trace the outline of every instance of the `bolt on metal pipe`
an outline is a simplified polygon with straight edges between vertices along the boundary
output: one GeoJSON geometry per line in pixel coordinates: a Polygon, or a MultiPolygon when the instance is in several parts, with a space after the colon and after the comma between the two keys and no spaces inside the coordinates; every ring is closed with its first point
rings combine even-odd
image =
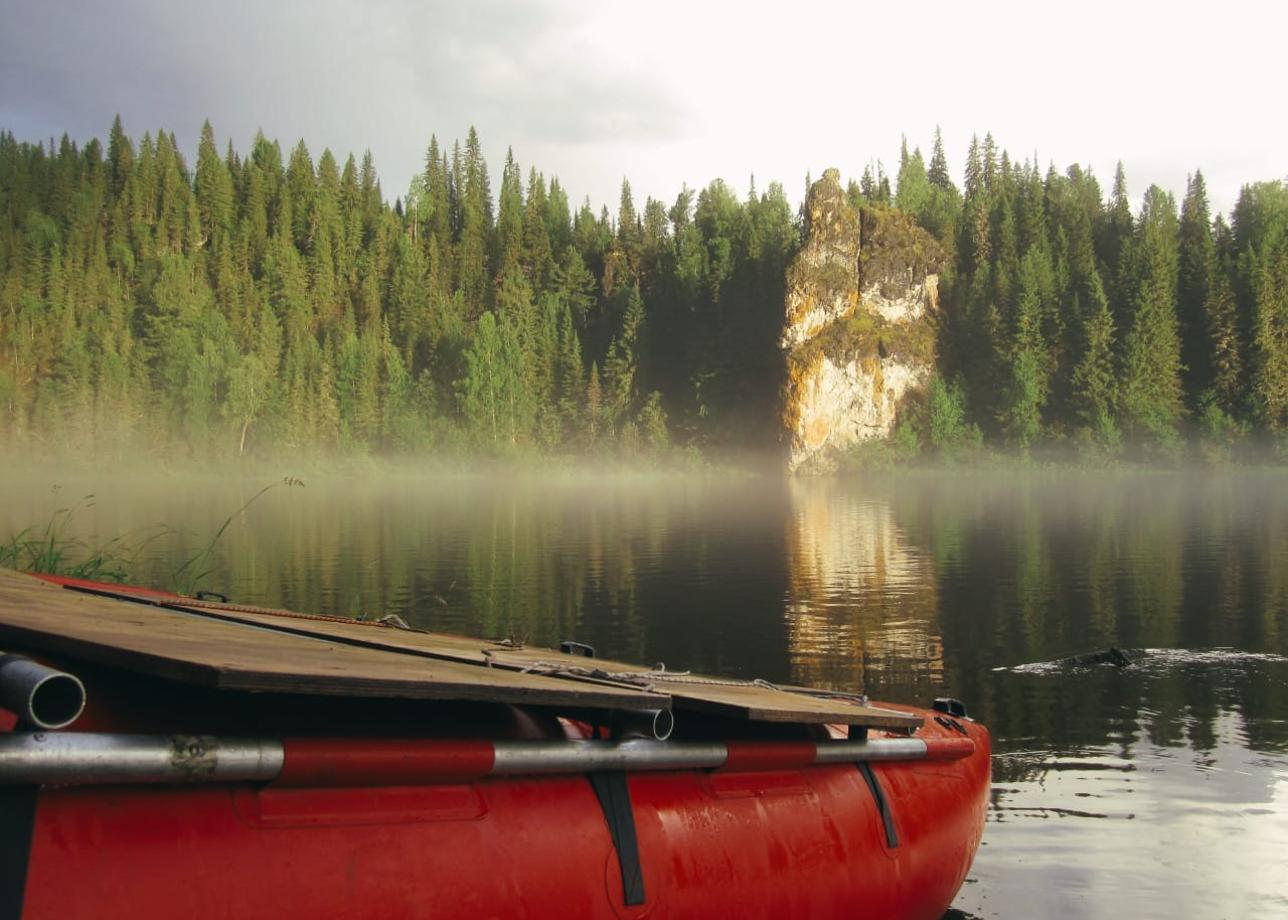
{"type": "Polygon", "coordinates": [[[272,780],[282,771],[283,745],[278,741],[223,739],[201,736],[165,736],[47,732],[0,735],[0,784],[170,784],[272,780]]]}

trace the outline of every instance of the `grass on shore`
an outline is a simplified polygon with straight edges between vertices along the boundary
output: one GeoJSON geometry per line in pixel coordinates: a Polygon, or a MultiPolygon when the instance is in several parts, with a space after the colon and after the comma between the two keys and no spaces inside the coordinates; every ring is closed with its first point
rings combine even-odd
{"type": "MultiPolygon", "coordinates": [[[[37,574],[49,574],[86,580],[122,584],[129,580],[131,570],[144,550],[156,540],[179,534],[172,526],[160,524],[117,536],[100,543],[93,543],[71,535],[73,521],[77,514],[94,507],[95,495],[87,494],[71,505],[57,509],[39,530],[33,525],[24,528],[0,543],[0,567],[37,574]]],[[[225,519],[206,545],[183,562],[170,577],[170,588],[179,594],[192,594],[212,572],[215,549],[228,527],[265,493],[278,486],[304,487],[303,481],[293,476],[287,476],[262,488],[225,519]]]]}
{"type": "Polygon", "coordinates": [[[159,526],[128,534],[119,535],[101,543],[94,544],[70,535],[73,521],[77,514],[93,507],[95,496],[89,493],[70,505],[57,509],[43,527],[27,526],[0,543],[0,567],[40,574],[52,574],[95,581],[122,583],[128,578],[129,568],[142,550],[155,540],[171,532],[169,528],[159,526]]]}

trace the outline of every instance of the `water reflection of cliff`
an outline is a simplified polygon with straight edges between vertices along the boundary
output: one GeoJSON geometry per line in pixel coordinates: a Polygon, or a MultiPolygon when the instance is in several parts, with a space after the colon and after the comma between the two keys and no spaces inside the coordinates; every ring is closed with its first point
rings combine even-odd
{"type": "Polygon", "coordinates": [[[789,588],[787,620],[793,679],[796,683],[867,692],[875,696],[907,702],[926,702],[943,683],[943,644],[939,629],[937,592],[932,562],[902,533],[889,501],[855,489],[852,483],[800,482],[792,485],[792,512],[788,526],[789,588]]]}

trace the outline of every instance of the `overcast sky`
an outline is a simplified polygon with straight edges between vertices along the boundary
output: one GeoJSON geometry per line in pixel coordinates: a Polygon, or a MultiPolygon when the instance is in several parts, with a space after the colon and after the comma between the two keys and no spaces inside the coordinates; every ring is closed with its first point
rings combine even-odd
{"type": "Polygon", "coordinates": [[[428,0],[225,0],[198,4],[177,0],[0,0],[0,125],[22,139],[104,137],[117,111],[132,137],[164,126],[192,155],[203,119],[210,118],[221,146],[230,138],[244,152],[257,128],[289,147],[303,136],[315,158],[328,146],[339,156],[371,149],[387,197],[403,194],[433,134],[449,144],[475,124],[493,170],[494,190],[507,145],[521,165],[559,176],[572,197],[615,208],[623,175],[631,180],[638,205],[650,194],[671,203],[683,183],[697,188],[720,176],[742,191],[753,172],[760,187],[777,179],[797,201],[806,176],[833,165],[856,179],[870,160],[896,164],[901,134],[928,153],[935,125],[940,124],[957,181],[971,134],[990,131],[1015,159],[1090,165],[1107,189],[1118,158],[1123,159],[1133,202],[1155,181],[1181,196],[1188,172],[1202,168],[1215,208],[1229,210],[1242,183],[1288,176],[1288,120],[1282,115],[1284,6],[1232,0],[1209,4],[1106,2],[960,2],[876,3],[799,0],[770,4],[668,0],[475,0],[454,4],[428,0]]]}

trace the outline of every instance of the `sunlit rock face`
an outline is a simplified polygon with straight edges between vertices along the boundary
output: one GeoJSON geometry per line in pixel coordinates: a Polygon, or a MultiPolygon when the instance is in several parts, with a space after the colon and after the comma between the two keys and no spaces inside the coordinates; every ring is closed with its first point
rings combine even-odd
{"type": "Polygon", "coordinates": [[[787,273],[787,321],[780,342],[781,347],[790,348],[803,344],[829,324],[854,313],[859,303],[859,275],[860,225],[858,212],[846,200],[837,169],[828,169],[820,180],[811,186],[806,201],[807,233],[803,246],[787,273]]]}
{"type": "Polygon", "coordinates": [[[779,346],[786,352],[787,375],[783,400],[789,469],[831,469],[837,454],[858,441],[888,436],[906,396],[926,384],[934,364],[933,317],[937,310],[937,269],[943,255],[936,241],[900,212],[883,209],[857,210],[848,199],[836,170],[830,168],[809,190],[806,203],[806,238],[799,254],[787,272],[786,319],[779,346]]]}
{"type": "Polygon", "coordinates": [[[820,350],[808,359],[810,363],[802,368],[794,393],[798,415],[793,433],[791,465],[793,469],[828,450],[840,448],[861,440],[886,436],[891,430],[900,401],[907,392],[924,384],[929,366],[876,357],[835,362],[820,350]]]}

